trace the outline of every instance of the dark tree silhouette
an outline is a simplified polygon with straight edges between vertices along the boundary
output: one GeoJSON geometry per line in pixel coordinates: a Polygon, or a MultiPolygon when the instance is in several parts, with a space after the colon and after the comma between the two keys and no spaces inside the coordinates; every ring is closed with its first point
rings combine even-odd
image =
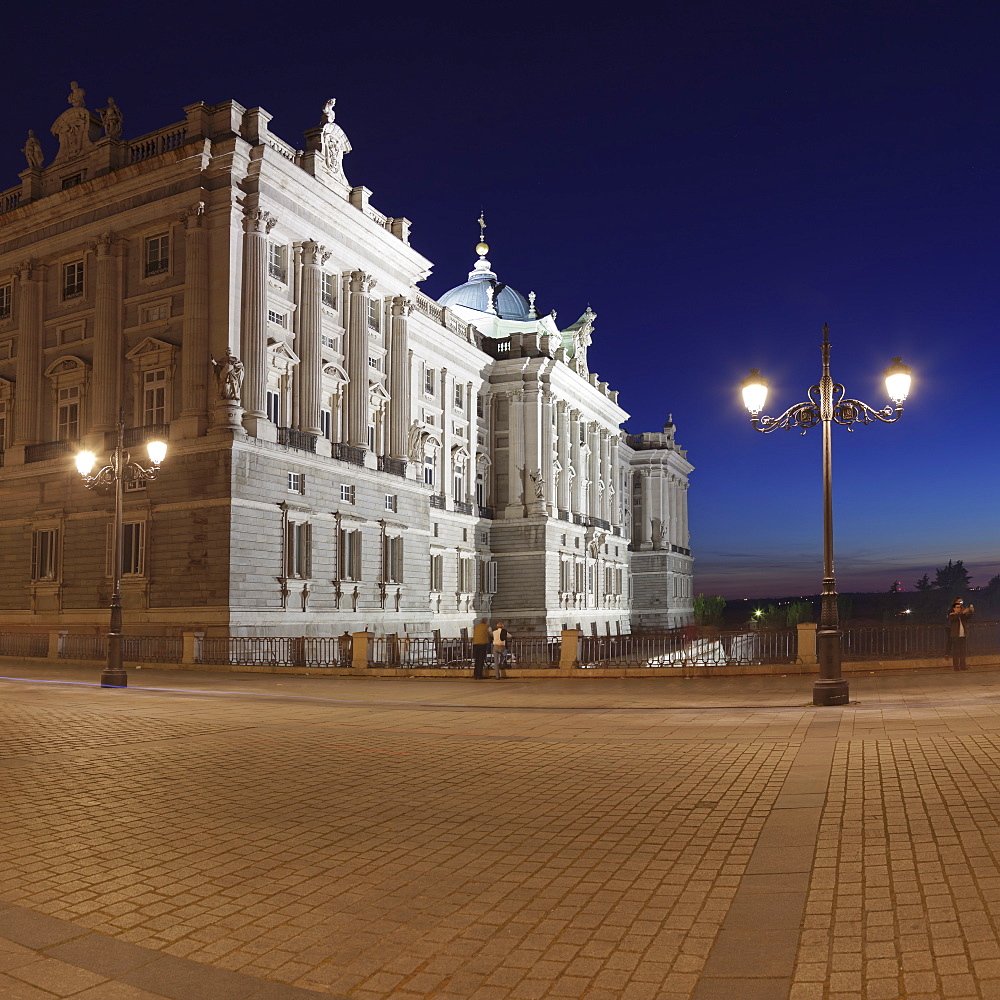
{"type": "Polygon", "coordinates": [[[929,574],[925,573],[915,584],[915,589],[919,591],[927,591],[931,589],[933,585],[930,583],[929,574]]]}
{"type": "Polygon", "coordinates": [[[965,569],[963,560],[949,561],[947,566],[935,569],[935,579],[931,585],[936,589],[950,593],[964,592],[969,589],[971,580],[969,572],[965,569]]]}

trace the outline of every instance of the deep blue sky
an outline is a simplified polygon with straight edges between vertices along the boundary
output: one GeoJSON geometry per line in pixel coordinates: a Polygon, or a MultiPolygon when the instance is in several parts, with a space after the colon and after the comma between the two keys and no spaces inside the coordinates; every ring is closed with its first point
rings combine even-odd
{"type": "Polygon", "coordinates": [[[852,395],[883,406],[882,369],[898,354],[915,369],[913,394],[900,424],[834,431],[837,580],[843,591],[906,586],[951,558],[964,559],[978,585],[1000,571],[997,315],[1000,13],[993,2],[703,2],[589,9],[577,4],[407,4],[403,14],[390,4],[250,8],[244,4],[102,5],[22,8],[0,72],[8,110],[0,189],[17,183],[24,134],[33,127],[52,156],[48,126],[65,107],[69,79],[79,80],[94,108],[110,93],[123,109],[127,138],[181,120],[185,103],[231,99],[271,111],[273,131],[296,145],[330,95],[355,150],[344,162],[350,182],[371,187],[376,208],[414,221],[413,244],[437,264],[424,289],[435,296],[462,281],[473,262],[480,206],[486,209],[492,262],[502,278],[572,323],[590,302],[599,315],[590,364],[620,392],[632,432],[658,428],[671,412],[695,467],[689,497],[697,591],[737,597],[817,592],[821,576],[820,433],[759,435],[750,429],[736,387],[752,365],[771,378],[771,415],[798,401],[819,377],[820,327],[830,323],[834,375],[852,395]]]}

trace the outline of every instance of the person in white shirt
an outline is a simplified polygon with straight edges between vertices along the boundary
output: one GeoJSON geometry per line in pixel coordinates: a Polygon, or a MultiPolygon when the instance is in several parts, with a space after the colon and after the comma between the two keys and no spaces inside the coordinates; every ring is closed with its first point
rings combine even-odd
{"type": "Polygon", "coordinates": [[[506,665],[508,661],[508,656],[506,650],[506,646],[509,639],[509,634],[502,622],[497,622],[492,633],[492,639],[495,679],[501,679],[501,667],[506,665]]]}

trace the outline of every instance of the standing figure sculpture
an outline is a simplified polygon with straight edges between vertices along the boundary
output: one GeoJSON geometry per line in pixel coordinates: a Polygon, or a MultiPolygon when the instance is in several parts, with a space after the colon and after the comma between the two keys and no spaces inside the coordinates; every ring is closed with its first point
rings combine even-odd
{"type": "Polygon", "coordinates": [[[239,401],[241,394],[242,383],[244,375],[244,365],[227,347],[225,354],[220,362],[212,356],[211,360],[217,385],[219,399],[239,401]]]}
{"type": "Polygon", "coordinates": [[[123,117],[120,109],[116,104],[113,98],[109,96],[107,108],[100,109],[101,120],[106,136],[113,139],[120,139],[122,132],[123,117]]]}
{"type": "Polygon", "coordinates": [[[44,158],[42,148],[33,131],[29,129],[25,146],[21,150],[24,154],[26,158],[28,167],[32,169],[39,169],[43,166],[44,158]]]}
{"type": "Polygon", "coordinates": [[[75,80],[70,83],[70,93],[67,99],[69,104],[74,107],[84,107],[85,92],[75,80]]]}

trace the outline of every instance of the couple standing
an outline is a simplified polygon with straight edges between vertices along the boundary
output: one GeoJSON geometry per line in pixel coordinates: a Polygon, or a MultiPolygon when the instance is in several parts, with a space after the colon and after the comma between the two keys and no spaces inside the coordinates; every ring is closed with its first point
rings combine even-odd
{"type": "Polygon", "coordinates": [[[474,627],[473,634],[473,641],[474,679],[482,679],[485,675],[485,665],[486,657],[492,644],[495,679],[501,679],[501,667],[506,665],[509,661],[509,657],[506,651],[506,646],[510,637],[502,622],[497,622],[492,631],[485,619],[477,622],[474,627]]]}

